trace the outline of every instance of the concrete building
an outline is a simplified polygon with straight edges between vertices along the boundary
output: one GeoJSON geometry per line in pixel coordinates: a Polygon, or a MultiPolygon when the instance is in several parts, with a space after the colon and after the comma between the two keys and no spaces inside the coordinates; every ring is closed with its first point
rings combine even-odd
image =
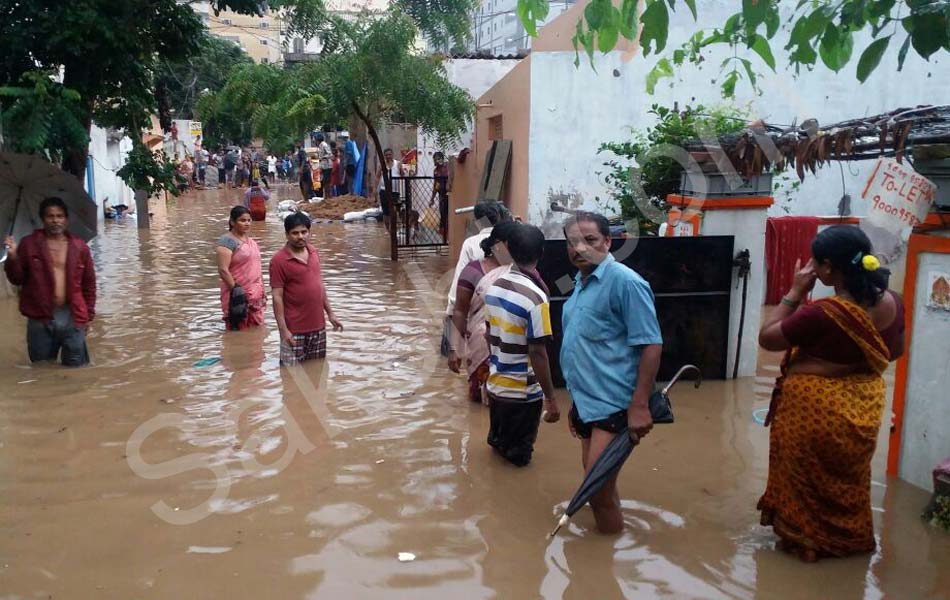
{"type": "MultiPolygon", "coordinates": [[[[282,30],[281,44],[283,51],[283,60],[287,63],[311,62],[318,59],[323,46],[322,40],[317,37],[308,39],[298,36],[293,36],[282,30]]],[[[388,0],[327,0],[326,5],[329,11],[337,16],[348,17],[353,17],[364,12],[375,12],[380,13],[386,10],[389,4],[388,0]]]]}
{"type": "Polygon", "coordinates": [[[210,1],[192,2],[192,7],[199,15],[212,35],[232,41],[237,44],[257,63],[279,63],[282,59],[281,39],[282,19],[278,12],[268,11],[262,16],[238,14],[224,9],[216,16],[210,6],[210,1]]]}
{"type": "MultiPolygon", "coordinates": [[[[481,0],[473,15],[472,34],[468,47],[470,51],[487,53],[495,56],[516,55],[532,47],[532,38],[528,35],[516,13],[517,0],[481,0]]],[[[549,23],[573,5],[576,0],[551,0],[550,5],[550,12],[544,23],[549,23]]]]}
{"type": "MultiPolygon", "coordinates": [[[[662,81],[653,96],[646,93],[646,77],[658,58],[641,56],[639,43],[624,41],[612,52],[595,54],[595,70],[582,59],[581,67],[574,67],[575,53],[571,40],[587,2],[580,2],[540,30],[529,55],[477,100],[473,155],[456,167],[452,203],[457,207],[472,204],[492,140],[512,141],[510,168],[503,197],[513,212],[558,238],[565,215],[551,211],[551,202],[608,213],[619,213],[604,178],[606,156],[597,154],[602,142],[630,140],[630,129],[641,131],[656,122],[650,105],[722,105],[719,86],[713,82],[719,75],[717,65],[733,52],[726,48],[710,50],[703,67],[683,66],[677,77],[662,81]]],[[[771,43],[780,72],[762,72],[758,81],[761,94],[745,86],[737,87],[737,97],[729,103],[749,108],[751,118],[760,117],[777,125],[814,116],[825,123],[852,118],[857,114],[878,114],[897,107],[933,103],[950,96],[950,79],[933,77],[935,67],[911,55],[899,74],[895,70],[897,47],[888,50],[879,67],[863,85],[855,79],[856,59],[839,74],[820,67],[795,78],[788,68],[782,33],[771,43]]],[[[873,160],[822,169],[815,176],[809,175],[792,194],[776,193],[776,203],[767,209],[769,215],[834,215],[843,192],[851,194],[853,214],[864,217],[869,209],[859,196],[873,166],[873,160]]],[[[753,264],[764,265],[765,207],[760,215],[737,214],[728,224],[719,213],[704,233],[736,234],[736,248],[750,248],[753,264]]],[[[685,9],[671,16],[668,50],[675,48],[705,24],[723,23],[736,8],[726,3],[704,3],[698,24],[685,9]]],[[[764,267],[750,277],[747,322],[759,322],[765,276],[764,267]]],[[[758,348],[751,333],[744,338],[739,375],[753,375],[758,348]]],[[[864,49],[870,41],[867,33],[855,39],[855,49],[864,49]]],[[[453,217],[452,231],[463,231],[465,218],[453,217]]],[[[455,245],[462,236],[449,234],[455,245]]],[[[768,71],[759,60],[757,70],[768,71]]]]}

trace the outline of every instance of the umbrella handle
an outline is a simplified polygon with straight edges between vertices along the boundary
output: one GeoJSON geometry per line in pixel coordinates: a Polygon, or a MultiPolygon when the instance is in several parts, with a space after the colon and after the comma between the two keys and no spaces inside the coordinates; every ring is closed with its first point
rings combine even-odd
{"type": "Polygon", "coordinates": [[[549,534],[549,538],[553,538],[563,526],[567,524],[570,518],[567,514],[564,514],[559,520],[554,530],[549,534]]]}
{"type": "Polygon", "coordinates": [[[698,389],[702,382],[702,374],[700,370],[696,365],[688,364],[680,368],[680,369],[663,389],[662,392],[664,395],[668,394],[671,389],[685,371],[692,370],[696,372],[697,376],[694,387],[698,389]]]}

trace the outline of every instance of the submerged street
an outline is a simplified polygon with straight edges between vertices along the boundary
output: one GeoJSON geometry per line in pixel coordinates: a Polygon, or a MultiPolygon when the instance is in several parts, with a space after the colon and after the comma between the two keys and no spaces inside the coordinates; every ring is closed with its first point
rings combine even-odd
{"type": "MultiPolygon", "coordinates": [[[[546,538],[582,476],[579,445],[564,423],[542,424],[533,464],[521,470],[504,463],[487,447],[488,409],[466,400],[466,381],[448,371],[438,349],[449,257],[432,256],[392,263],[382,224],[314,223],[310,240],[320,253],[327,290],[345,331],[329,333],[327,359],[291,369],[278,367],[278,338],[269,298],[265,326],[260,331],[224,332],[212,244],[225,230],[236,190],[194,192],[159,203],[150,230],[138,230],[133,219],[106,224],[91,244],[99,283],[98,313],[89,333],[92,367],[30,366],[23,341],[25,324],[12,297],[0,301],[0,514],[0,598],[651,598],[950,598],[950,537],[919,519],[929,494],[883,473],[890,411],[886,411],[875,459],[872,498],[879,551],[872,555],[807,564],[774,549],[775,536],[758,524],[757,499],[765,488],[769,431],[754,421],[753,412],[767,407],[779,357],[764,353],[757,377],[677,386],[672,394],[677,423],[656,428],[634,452],[619,482],[626,531],[618,537],[597,535],[589,509],[583,509],[555,539],[546,538]]],[[[297,193],[293,186],[278,186],[266,221],[251,226],[266,263],[285,241],[273,206],[297,193]]],[[[561,412],[569,408],[566,390],[560,390],[561,412]]],[[[893,365],[884,378],[893,385],[893,365]]]]}

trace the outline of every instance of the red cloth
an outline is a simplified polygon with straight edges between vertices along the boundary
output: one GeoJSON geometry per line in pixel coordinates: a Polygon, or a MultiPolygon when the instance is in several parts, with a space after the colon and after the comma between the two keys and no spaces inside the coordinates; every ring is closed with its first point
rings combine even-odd
{"type": "Polygon", "coordinates": [[[314,248],[308,244],[307,248],[309,253],[307,264],[295,258],[286,246],[276,253],[271,260],[269,269],[270,277],[271,288],[283,288],[284,320],[291,333],[298,334],[314,332],[325,328],[324,301],[324,293],[319,256],[314,248]]]}
{"type": "Polygon", "coordinates": [[[770,305],[778,304],[783,296],[790,289],[795,273],[795,261],[800,259],[803,265],[811,258],[810,246],[817,234],[820,219],[816,217],[779,217],[767,219],[766,238],[767,287],[765,304],[770,305]]]}
{"type": "MultiPolygon", "coordinates": [[[[47,322],[53,319],[53,285],[52,262],[47,245],[45,231],[38,229],[21,240],[18,245],[16,260],[8,259],[4,266],[8,280],[13,284],[21,287],[19,304],[20,312],[28,318],[47,322]]],[[[66,295],[76,326],[82,326],[93,320],[95,314],[96,292],[96,280],[94,266],[89,249],[84,241],[66,232],[68,243],[66,263],[66,295]]]]}
{"type": "MultiPolygon", "coordinates": [[[[840,328],[817,303],[800,307],[781,322],[781,329],[784,336],[791,345],[799,347],[810,356],[838,364],[857,364],[863,361],[865,354],[849,333],[840,328]]],[[[905,328],[903,303],[900,297],[892,291],[888,291],[896,302],[896,314],[892,323],[878,332],[888,349],[890,356],[895,356],[903,338],[905,328]]]]}

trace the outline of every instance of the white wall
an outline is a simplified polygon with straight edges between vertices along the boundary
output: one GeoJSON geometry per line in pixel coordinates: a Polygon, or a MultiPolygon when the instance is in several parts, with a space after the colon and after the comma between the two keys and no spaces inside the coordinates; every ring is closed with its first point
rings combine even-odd
{"type": "Polygon", "coordinates": [[[919,266],[912,328],[910,334],[911,343],[907,350],[910,357],[903,422],[902,443],[899,467],[899,477],[927,490],[932,488],[931,474],[934,467],[950,455],[950,437],[945,430],[950,422],[950,403],[947,391],[950,387],[950,312],[926,308],[929,292],[929,275],[931,271],[950,273],[950,254],[921,253],[919,257],[919,266]]]}
{"type": "MultiPolygon", "coordinates": [[[[467,91],[472,99],[477,99],[494,85],[518,64],[519,60],[469,59],[451,59],[444,62],[449,81],[467,91]]],[[[458,142],[441,148],[432,137],[419,133],[417,145],[420,151],[420,165],[423,169],[422,173],[430,175],[433,163],[430,155],[437,150],[441,150],[448,156],[456,154],[462,149],[473,145],[474,124],[470,124],[462,134],[458,142]]]]}
{"type": "Polygon", "coordinates": [[[126,163],[126,157],[132,146],[131,138],[110,136],[109,131],[93,124],[90,133],[89,155],[92,159],[93,179],[93,189],[88,189],[88,177],[84,182],[87,191],[99,207],[98,216],[99,220],[103,219],[102,207],[105,199],[109,198],[110,204],[115,205],[124,203],[128,206],[132,205],[132,191],[116,173],[126,163]]]}
{"type": "MultiPolygon", "coordinates": [[[[606,199],[607,189],[597,171],[603,171],[604,156],[595,154],[601,142],[630,139],[624,128],[632,126],[640,131],[656,121],[648,112],[652,103],[712,106],[723,103],[718,85],[711,82],[719,76],[718,64],[729,54],[724,48],[708,54],[703,67],[683,66],[675,79],[661,80],[653,97],[645,92],[645,77],[658,59],[639,55],[624,63],[618,52],[595,55],[596,73],[583,56],[580,68],[574,68],[574,52],[540,52],[532,54],[529,183],[529,218],[534,222],[544,221],[552,193],[574,194],[581,205],[597,209],[596,198],[606,199]]],[[[780,32],[772,42],[779,72],[774,75],[756,54],[746,53],[762,76],[758,80],[763,95],[757,96],[747,84],[740,83],[734,105],[751,107],[751,115],[781,125],[814,117],[824,124],[907,106],[946,102],[950,95],[950,77],[943,76],[945,66],[924,61],[911,51],[901,73],[896,72],[896,55],[904,34],[898,34],[876,71],[861,85],[855,77],[856,62],[871,38],[856,36],[853,62],[838,75],[822,66],[793,78],[793,71],[787,68],[786,33],[780,32]]],[[[770,215],[835,215],[842,192],[841,171],[834,163],[807,177],[789,203],[780,190],[770,215]]],[[[720,26],[738,7],[737,3],[717,0],[699,3],[700,23],[696,23],[684,7],[672,16],[668,54],[699,28],[720,26]]],[[[868,211],[859,196],[874,161],[843,164],[847,192],[851,193],[853,215],[864,215],[868,211]]],[[[797,178],[792,171],[787,190],[797,178]]]]}

